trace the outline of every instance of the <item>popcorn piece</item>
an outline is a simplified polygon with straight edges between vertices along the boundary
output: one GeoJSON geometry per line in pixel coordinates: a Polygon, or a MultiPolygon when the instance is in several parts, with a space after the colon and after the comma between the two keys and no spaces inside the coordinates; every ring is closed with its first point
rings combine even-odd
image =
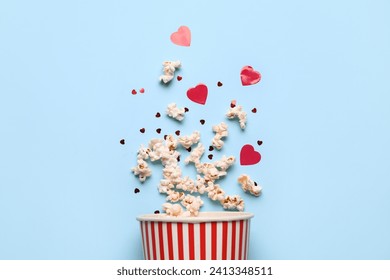
{"type": "Polygon", "coordinates": [[[175,119],[179,121],[181,121],[184,119],[185,113],[185,108],[178,108],[176,104],[177,103],[172,103],[168,105],[166,112],[168,116],[175,119]]]}
{"type": "Polygon", "coordinates": [[[159,183],[158,189],[160,193],[167,193],[172,189],[174,188],[174,184],[168,179],[163,179],[161,180],[160,181],[160,185],[159,183]]]}
{"type": "Polygon", "coordinates": [[[233,156],[228,157],[224,156],[222,158],[214,163],[216,167],[223,171],[225,171],[231,166],[235,163],[235,157],[233,156]]]}
{"type": "Polygon", "coordinates": [[[198,143],[197,147],[194,149],[192,151],[189,156],[185,159],[185,163],[187,164],[191,162],[195,164],[195,165],[200,163],[200,159],[204,153],[205,152],[205,148],[202,143],[198,143]]]}
{"type": "Polygon", "coordinates": [[[166,179],[168,179],[172,182],[170,183],[176,184],[180,183],[182,181],[181,176],[181,169],[179,165],[175,164],[167,164],[163,169],[163,177],[166,179]]]}
{"type": "Polygon", "coordinates": [[[212,127],[213,131],[216,133],[212,140],[212,146],[219,150],[223,147],[224,143],[222,140],[223,137],[227,137],[228,135],[228,129],[227,131],[228,126],[223,122],[221,122],[221,123],[212,127]]]}
{"type": "Polygon", "coordinates": [[[137,166],[133,167],[131,170],[136,176],[138,175],[140,182],[144,182],[145,181],[147,177],[151,176],[151,170],[145,160],[141,158],[137,160],[137,166]]]}
{"type": "Polygon", "coordinates": [[[197,176],[197,180],[195,182],[195,186],[197,190],[198,193],[200,194],[204,194],[206,191],[206,180],[202,177],[198,175],[197,176]]]}
{"type": "Polygon", "coordinates": [[[174,73],[176,69],[181,67],[181,62],[179,61],[164,61],[163,64],[164,67],[163,68],[164,75],[161,75],[159,79],[161,81],[165,83],[167,83],[171,81],[174,77],[174,73]]]}
{"type": "Polygon", "coordinates": [[[191,135],[187,136],[183,136],[178,138],[178,142],[185,148],[187,149],[191,147],[194,144],[198,143],[200,140],[200,132],[198,131],[194,131],[191,135]]]}
{"type": "Polygon", "coordinates": [[[137,159],[141,159],[146,160],[149,158],[149,154],[151,151],[151,149],[149,148],[145,148],[141,145],[140,149],[139,150],[137,155],[137,159]]]}
{"type": "Polygon", "coordinates": [[[204,175],[204,179],[207,181],[214,181],[226,175],[227,174],[226,171],[218,170],[214,164],[210,163],[200,163],[195,165],[197,169],[197,172],[204,175]]]}
{"type": "Polygon", "coordinates": [[[179,204],[164,203],[162,206],[163,210],[163,211],[167,213],[167,215],[172,216],[179,216],[184,213],[182,206],[179,204]]]}
{"type": "Polygon", "coordinates": [[[170,189],[167,193],[166,201],[167,200],[173,202],[177,202],[184,199],[185,197],[185,196],[184,192],[179,192],[171,190],[170,189]]]}
{"type": "Polygon", "coordinates": [[[246,125],[247,118],[247,114],[243,109],[241,105],[230,108],[226,114],[227,118],[231,119],[238,118],[241,129],[245,129],[246,125]]]}
{"type": "Polygon", "coordinates": [[[206,190],[208,193],[208,197],[214,201],[220,201],[224,199],[225,192],[223,190],[218,184],[214,184],[213,182],[208,182],[208,186],[207,186],[206,190]]]}
{"type": "Polygon", "coordinates": [[[259,196],[261,193],[262,189],[259,185],[258,187],[253,180],[251,180],[249,176],[245,174],[243,174],[239,176],[238,181],[241,185],[242,189],[246,192],[249,191],[251,194],[255,196],[259,196]]]}
{"type": "Polygon", "coordinates": [[[194,181],[187,176],[183,178],[176,186],[177,189],[180,189],[184,191],[191,192],[191,193],[197,191],[197,189],[195,185],[194,181]]]}
{"type": "Polygon", "coordinates": [[[219,201],[222,205],[224,209],[230,210],[234,210],[243,211],[244,209],[244,201],[240,196],[236,195],[232,196],[227,196],[223,199],[219,201]]]}
{"type": "Polygon", "coordinates": [[[191,216],[198,216],[199,210],[200,208],[203,204],[203,202],[199,196],[186,195],[182,201],[183,202],[181,202],[184,207],[186,207],[187,211],[189,211],[191,216]]]}

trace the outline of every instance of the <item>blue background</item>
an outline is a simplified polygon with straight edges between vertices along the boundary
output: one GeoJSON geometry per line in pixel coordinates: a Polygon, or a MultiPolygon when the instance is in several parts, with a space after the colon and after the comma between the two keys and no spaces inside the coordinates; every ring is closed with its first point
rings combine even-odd
{"type": "MultiPolygon", "coordinates": [[[[221,1],[117,1],[0,1],[0,259],[142,259],[139,227],[134,217],[159,209],[165,198],[156,191],[161,168],[153,164],[154,176],[142,186],[129,171],[135,164],[136,151],[141,144],[156,136],[155,129],[161,127],[164,134],[180,129],[184,135],[198,129],[202,134],[202,141],[207,146],[212,136],[211,125],[221,122],[232,98],[248,110],[248,128],[242,134],[236,122],[227,121],[231,132],[222,151],[214,154],[214,160],[223,154],[238,156],[241,145],[251,144],[263,155],[259,165],[245,166],[236,165],[221,183],[229,194],[238,193],[246,199],[246,211],[253,212],[250,259],[390,259],[390,184],[389,180],[390,140],[390,70],[390,5],[388,1],[221,1]],[[167,88],[158,82],[163,60],[182,60],[181,82],[174,80],[167,88]],[[243,194],[234,180],[243,172],[250,174],[263,188],[263,196],[256,198],[243,194]],[[182,125],[164,116],[158,120],[154,116],[157,111],[162,113],[170,101],[190,109],[182,125]],[[200,82],[209,86],[209,97],[206,106],[196,104],[187,99],[185,92],[200,82]],[[242,88],[239,77],[240,68],[249,64],[263,74],[261,83],[242,88]],[[188,48],[173,45],[168,38],[181,25],[188,25],[192,32],[192,45],[188,48]],[[132,95],[131,90],[145,88],[145,94],[132,95]],[[258,109],[257,115],[249,112],[254,106],[258,109]],[[146,128],[146,134],[138,133],[141,126],[146,128]],[[127,139],[125,145],[118,144],[121,138],[127,139]],[[200,118],[207,120],[203,127],[199,123],[200,118]],[[136,186],[142,191],[137,194],[133,193],[136,186]],[[261,147],[256,144],[257,139],[264,142],[261,147]],[[222,87],[215,86],[218,81],[224,82],[222,87]]],[[[203,210],[221,210],[220,206],[207,202],[203,210]]],[[[194,176],[193,167],[185,167],[183,173],[194,176]]]]}

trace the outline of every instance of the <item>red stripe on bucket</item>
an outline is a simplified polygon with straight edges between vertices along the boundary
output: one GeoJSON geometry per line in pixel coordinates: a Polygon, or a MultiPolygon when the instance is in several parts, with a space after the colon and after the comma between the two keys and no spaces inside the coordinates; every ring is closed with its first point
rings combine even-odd
{"type": "Polygon", "coordinates": [[[164,260],[164,250],[163,233],[163,226],[162,222],[158,222],[158,229],[159,239],[160,255],[160,259],[163,260],[164,260]]]}
{"type": "Polygon", "coordinates": [[[183,224],[182,223],[178,223],[177,225],[178,241],[178,250],[179,260],[184,260],[184,256],[183,247],[184,246],[183,241],[183,227],[182,229],[183,224]]]}
{"type": "Polygon", "coordinates": [[[158,259],[156,257],[156,246],[155,231],[154,222],[151,222],[151,226],[152,240],[152,244],[153,256],[153,260],[154,260],[158,259]]]}
{"type": "Polygon", "coordinates": [[[173,252],[172,230],[172,223],[168,223],[166,224],[167,226],[168,244],[169,256],[169,260],[173,260],[174,259],[173,252]]]}
{"type": "Polygon", "coordinates": [[[211,241],[212,251],[212,260],[216,260],[217,258],[217,224],[216,222],[212,222],[211,226],[212,232],[211,230],[212,243],[211,241]]]}
{"type": "Polygon", "coordinates": [[[205,260],[206,258],[206,227],[205,223],[200,223],[200,258],[201,260],[205,260]]]}
{"type": "Polygon", "coordinates": [[[242,257],[243,237],[243,230],[244,222],[242,219],[240,222],[239,242],[239,254],[238,259],[240,260],[244,259],[242,257]]]}
{"type": "Polygon", "coordinates": [[[190,260],[194,260],[195,258],[195,254],[194,249],[195,251],[194,240],[194,224],[188,224],[189,244],[189,258],[190,260]]]}
{"type": "Polygon", "coordinates": [[[227,222],[223,222],[223,229],[222,246],[222,260],[226,260],[227,258],[227,240],[228,228],[228,224],[227,222]]]}
{"type": "Polygon", "coordinates": [[[231,259],[234,260],[235,260],[235,254],[236,250],[235,252],[236,246],[236,221],[232,221],[232,242],[231,255],[231,259]]]}

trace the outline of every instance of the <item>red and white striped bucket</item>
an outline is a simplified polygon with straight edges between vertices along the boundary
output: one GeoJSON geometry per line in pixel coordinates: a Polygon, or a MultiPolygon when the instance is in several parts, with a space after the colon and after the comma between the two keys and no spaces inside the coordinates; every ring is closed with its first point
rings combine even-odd
{"type": "Polygon", "coordinates": [[[144,256],[145,260],[243,260],[247,259],[249,244],[250,220],[254,215],[250,213],[236,212],[202,212],[196,217],[171,217],[164,214],[152,214],[142,215],[136,219],[140,221],[144,256]]]}

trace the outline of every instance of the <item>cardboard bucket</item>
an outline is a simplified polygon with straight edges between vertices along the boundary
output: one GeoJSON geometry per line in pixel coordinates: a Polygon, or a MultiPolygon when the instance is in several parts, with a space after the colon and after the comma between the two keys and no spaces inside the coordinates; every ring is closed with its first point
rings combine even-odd
{"type": "Polygon", "coordinates": [[[137,217],[137,219],[140,223],[144,256],[145,260],[243,260],[247,259],[249,245],[250,219],[254,216],[252,213],[240,212],[227,212],[200,212],[198,217],[171,217],[164,214],[148,214],[137,217]]]}

